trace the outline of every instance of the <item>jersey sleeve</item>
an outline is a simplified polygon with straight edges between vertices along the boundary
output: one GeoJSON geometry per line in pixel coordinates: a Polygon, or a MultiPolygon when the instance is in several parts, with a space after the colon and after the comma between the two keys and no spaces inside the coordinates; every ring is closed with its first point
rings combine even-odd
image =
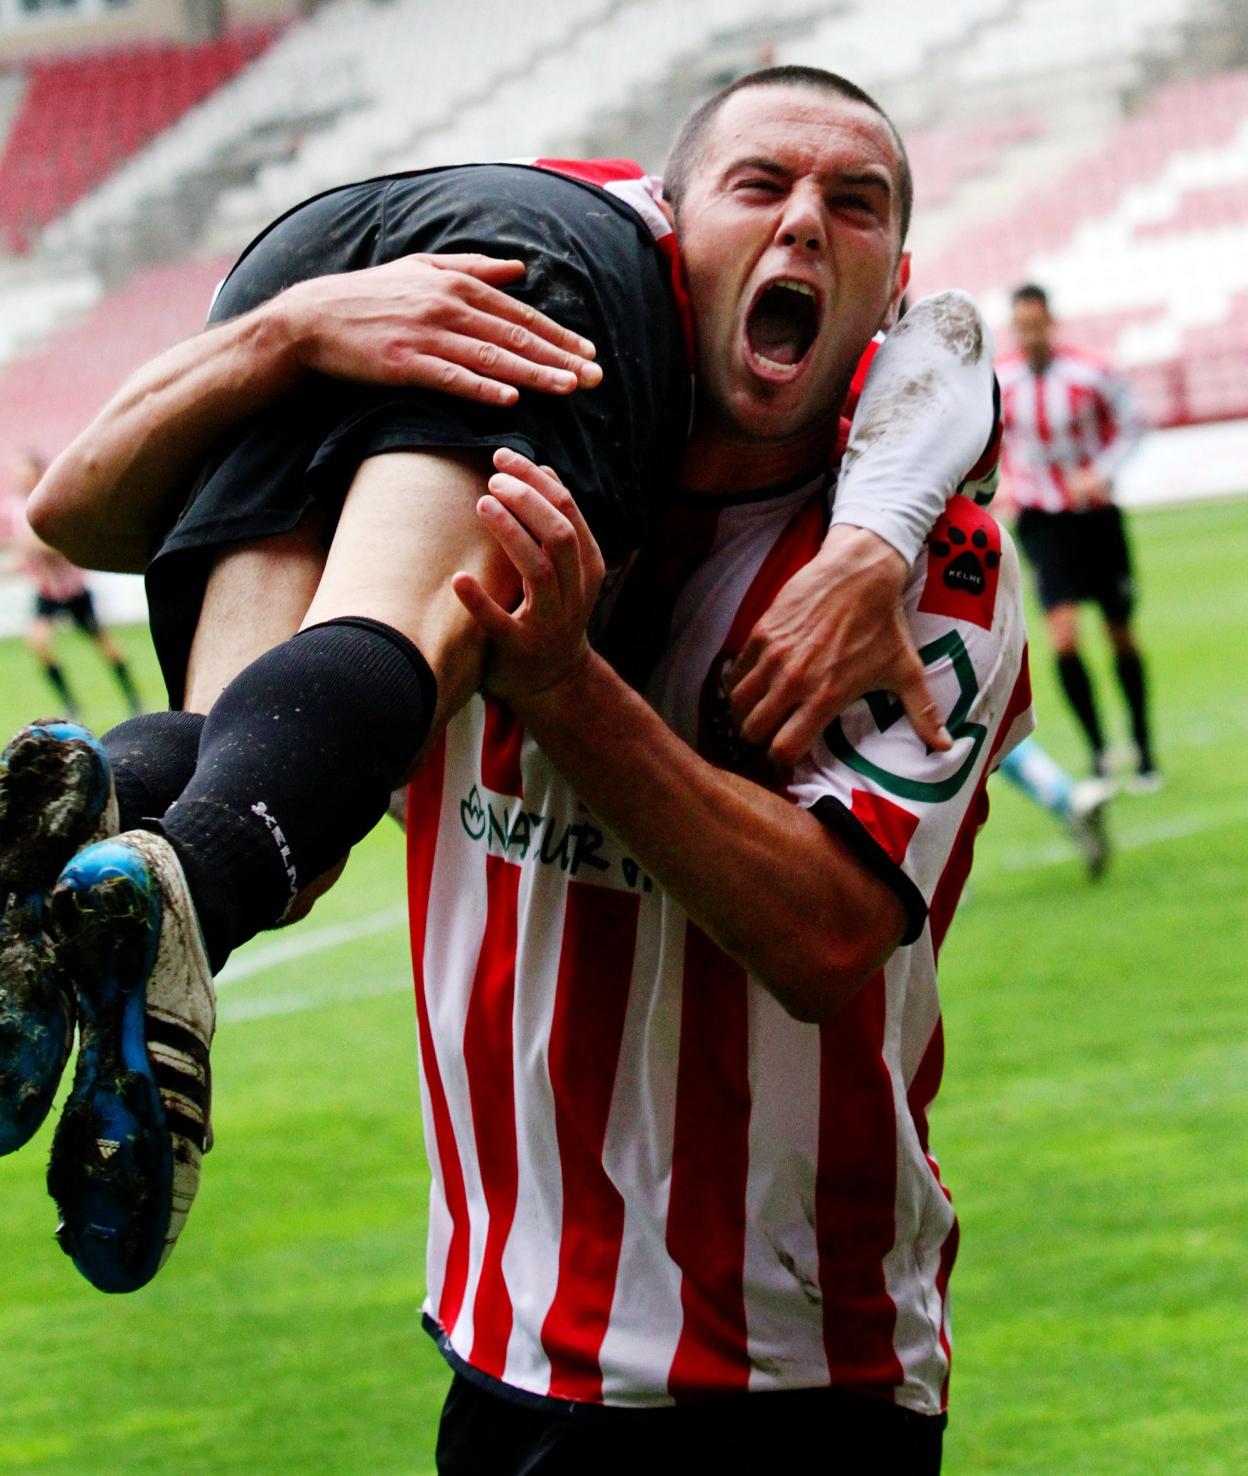
{"type": "Polygon", "coordinates": [[[852,391],[848,410],[852,415],[832,520],[834,525],[849,524],[874,531],[912,564],[951,496],[960,490],[982,503],[995,491],[1000,444],[1000,397],[995,385],[991,336],[975,302],[963,292],[945,291],[919,300],[874,352],[855,404],[852,391]]]}
{"type": "Polygon", "coordinates": [[[871,693],[831,723],[791,779],[790,794],[844,839],[860,860],[893,887],[907,911],[906,944],[923,933],[928,905],[966,829],[972,837],[981,813],[977,799],[989,770],[1033,727],[1018,562],[1011,542],[989,513],[959,497],[943,512],[908,580],[904,605],[930,687],[954,743],[949,753],[929,752],[912,728],[899,701],[888,693],[871,693]]]}
{"type": "Polygon", "coordinates": [[[1114,370],[1107,370],[1101,392],[1102,414],[1106,432],[1105,446],[1095,459],[1095,469],[1111,483],[1123,465],[1137,447],[1147,428],[1134,393],[1125,377],[1114,370]]]}

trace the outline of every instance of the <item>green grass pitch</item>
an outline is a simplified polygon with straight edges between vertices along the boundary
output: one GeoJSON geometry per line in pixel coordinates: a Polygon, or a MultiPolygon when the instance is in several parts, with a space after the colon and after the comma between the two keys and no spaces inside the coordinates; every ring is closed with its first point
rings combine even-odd
{"type": "MultiPolygon", "coordinates": [[[[1165,791],[1117,801],[1111,817],[1118,850],[1106,880],[1090,887],[1053,823],[1000,782],[965,904],[942,961],[949,1058],[933,1136],[960,1211],[964,1240],[954,1282],[956,1350],[946,1468],[953,1473],[1237,1473],[1248,1470],[1248,996],[1245,991],[1248,695],[1243,642],[1248,622],[1248,499],[1139,514],[1134,523],[1144,597],[1140,625],[1151,659],[1165,791]]],[[[344,881],[301,929],[253,943],[223,986],[215,1063],[217,1144],[183,1244],[154,1285],[131,1298],[104,1298],[86,1285],[52,1243],[53,1211],[41,1184],[51,1126],[25,1151],[0,1163],[0,1472],[35,1476],[429,1472],[445,1369],[419,1327],[426,1183],[419,1128],[415,1036],[402,921],[402,841],[391,828],[360,846],[344,881]]],[[[18,642],[0,642],[0,726],[6,733],[49,705],[18,642]]],[[[1043,743],[1073,767],[1083,756],[1052,682],[1042,634],[1034,625],[1033,664],[1043,743]]],[[[65,658],[101,728],[122,715],[109,681],[87,647],[66,637],[65,658]]],[[[152,694],[158,689],[145,639],[123,633],[152,694]]],[[[1105,710],[1121,734],[1120,705],[1098,658],[1105,710]]]]}

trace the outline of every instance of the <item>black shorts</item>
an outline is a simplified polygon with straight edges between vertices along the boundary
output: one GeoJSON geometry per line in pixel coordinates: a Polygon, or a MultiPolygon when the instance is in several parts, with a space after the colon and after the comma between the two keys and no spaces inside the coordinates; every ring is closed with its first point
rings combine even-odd
{"type": "Polygon", "coordinates": [[[34,615],[39,618],[52,619],[68,619],[87,636],[96,636],[100,628],[91,591],[84,591],[79,595],[64,599],[57,599],[41,594],[36,595],[34,603],[34,615]]]}
{"type": "Polygon", "coordinates": [[[512,1402],[456,1374],[444,1406],[436,1450],[439,1476],[636,1476],[688,1476],[705,1471],[720,1476],[802,1471],[839,1476],[938,1476],[941,1466],[945,1416],[924,1416],[884,1401],[827,1388],[735,1396],[702,1404],[643,1410],[571,1406],[556,1412],[512,1402]]]}
{"type": "Polygon", "coordinates": [[[315,500],[327,509],[331,530],[355,471],[366,457],[394,451],[514,448],[553,466],[576,497],[608,560],[618,558],[642,542],[666,488],[677,471],[688,427],[691,380],[668,265],[639,215],[598,187],[521,165],[471,165],[387,177],[342,187],[305,202],[278,220],[248,248],[227,278],[212,308],[211,323],[243,313],[300,280],[367,267],[417,252],[478,252],[524,259],[528,272],[511,294],[594,341],[605,375],[599,387],[561,397],[524,392],[515,407],[489,407],[428,391],[354,386],[314,375],[228,436],[206,460],[179,519],[149,565],[148,590],[153,636],[173,702],[180,701],[189,647],[215,551],[225,545],[289,531],[315,500]]]}
{"type": "Polygon", "coordinates": [[[1126,621],[1133,611],[1135,594],[1132,569],[1123,515],[1116,505],[1077,511],[1050,512],[1026,507],[1019,514],[1015,532],[1035,572],[1039,600],[1045,611],[1064,604],[1091,602],[1098,604],[1109,621],[1126,621]]]}

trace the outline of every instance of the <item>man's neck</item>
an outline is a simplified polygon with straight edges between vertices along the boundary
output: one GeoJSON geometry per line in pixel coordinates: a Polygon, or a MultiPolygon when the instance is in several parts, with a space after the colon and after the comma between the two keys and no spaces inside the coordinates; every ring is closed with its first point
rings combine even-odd
{"type": "Polygon", "coordinates": [[[781,442],[761,443],[743,439],[728,429],[695,421],[681,467],[681,487],[689,492],[727,493],[740,492],[790,481],[807,474],[813,477],[829,466],[835,454],[838,421],[808,429],[792,439],[781,442]]]}

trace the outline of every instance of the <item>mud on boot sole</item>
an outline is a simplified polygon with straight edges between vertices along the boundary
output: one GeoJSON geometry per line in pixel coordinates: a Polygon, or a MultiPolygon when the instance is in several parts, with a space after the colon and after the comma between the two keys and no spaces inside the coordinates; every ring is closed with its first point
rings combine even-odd
{"type": "Polygon", "coordinates": [[[197,1190],[208,1098],[208,1048],[214,1019],[211,984],[184,878],[168,844],[156,836],[135,833],[87,848],[66,867],[51,897],[52,925],[78,989],[80,1047],[74,1083],[53,1144],[47,1184],[60,1212],[59,1242],[85,1277],[103,1292],[133,1292],[152,1278],[172,1250],[197,1190]]]}
{"type": "Polygon", "coordinates": [[[13,901],[0,923],[0,1155],[11,1153],[24,1145],[40,1127],[50,1108],[72,1044],[74,1016],[68,986],[61,971],[55,947],[42,931],[37,900],[22,909],[13,901]]]}
{"type": "Polygon", "coordinates": [[[46,891],[53,885],[62,868],[80,848],[117,830],[117,808],[108,760],[94,736],[79,724],[49,719],[19,730],[0,755],[0,891],[23,895],[46,891]]]}

